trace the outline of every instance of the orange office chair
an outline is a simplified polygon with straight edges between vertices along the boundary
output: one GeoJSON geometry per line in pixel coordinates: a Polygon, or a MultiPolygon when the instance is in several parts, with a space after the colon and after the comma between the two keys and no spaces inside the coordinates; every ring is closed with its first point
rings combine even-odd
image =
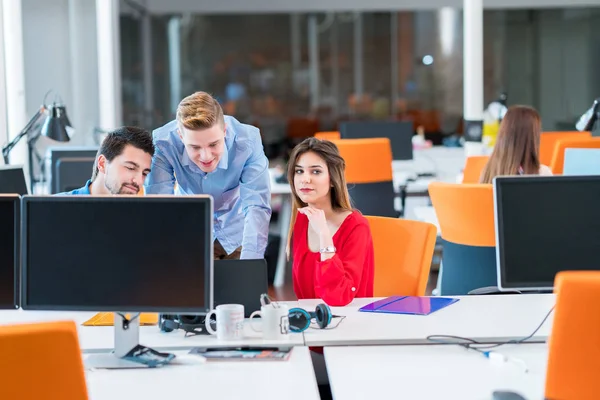
{"type": "Polygon", "coordinates": [[[431,182],[429,186],[429,195],[437,216],[443,241],[441,281],[440,290],[440,295],[465,295],[476,289],[491,287],[497,287],[494,210],[493,199],[493,186],[488,184],[454,184],[438,182],[431,182]]]}
{"type": "Polygon", "coordinates": [[[462,183],[467,184],[476,184],[480,182],[480,178],[483,170],[489,160],[489,156],[471,156],[467,157],[463,171],[463,178],[462,183]]]}
{"type": "Polygon", "coordinates": [[[75,323],[71,321],[59,322],[0,326],[0,351],[2,362],[0,362],[0,374],[2,381],[0,388],[0,399],[36,400],[41,399],[84,400],[88,398],[82,358],[75,323]]]}
{"type": "Polygon", "coordinates": [[[386,138],[373,138],[371,139],[349,139],[331,140],[337,147],[346,164],[345,176],[353,205],[365,215],[369,215],[398,218],[399,214],[394,210],[394,201],[395,195],[393,186],[392,169],[392,154],[390,140],[386,138]]]}
{"type": "Polygon", "coordinates": [[[597,339],[600,335],[600,271],[565,271],[557,274],[555,280],[556,302],[551,334],[548,341],[549,347],[549,354],[547,366],[545,392],[545,398],[549,400],[587,400],[598,399],[600,395],[600,381],[598,377],[600,370],[600,346],[597,339]]]}
{"type": "Polygon", "coordinates": [[[395,295],[418,296],[425,295],[437,234],[437,228],[432,224],[424,222],[393,218],[366,216],[370,226],[374,247],[375,262],[374,297],[386,297],[395,295]]]}
{"type": "Polygon", "coordinates": [[[326,132],[319,132],[315,133],[314,137],[318,139],[325,140],[339,140],[341,139],[339,131],[328,131],[326,132]]]}
{"type": "Polygon", "coordinates": [[[545,165],[550,166],[552,161],[554,150],[555,144],[558,140],[567,139],[580,139],[592,137],[590,132],[569,131],[567,132],[543,132],[540,136],[540,146],[539,153],[540,163],[545,165]]]}
{"type": "Polygon", "coordinates": [[[570,148],[600,148],[600,137],[589,137],[587,138],[577,138],[575,139],[571,138],[558,140],[555,144],[552,160],[549,166],[554,174],[563,174],[565,149],[570,148]]]}

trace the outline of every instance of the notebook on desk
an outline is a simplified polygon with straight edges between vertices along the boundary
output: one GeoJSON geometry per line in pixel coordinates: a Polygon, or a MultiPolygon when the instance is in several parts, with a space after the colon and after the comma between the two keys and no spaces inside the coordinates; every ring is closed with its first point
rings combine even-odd
{"type": "Polygon", "coordinates": [[[401,296],[392,296],[387,298],[374,302],[360,308],[359,311],[366,312],[399,314],[418,315],[427,315],[446,307],[458,301],[460,299],[440,297],[401,296]]]}

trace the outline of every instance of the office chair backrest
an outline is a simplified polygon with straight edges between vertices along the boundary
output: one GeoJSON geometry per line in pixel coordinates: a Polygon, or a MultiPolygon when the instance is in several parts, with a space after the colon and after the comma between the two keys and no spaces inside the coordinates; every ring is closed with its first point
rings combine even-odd
{"type": "Polygon", "coordinates": [[[560,139],[555,144],[552,160],[550,164],[550,168],[554,174],[563,174],[565,150],[568,148],[600,148],[600,137],[587,137],[589,138],[569,139],[560,139]]]}
{"type": "Polygon", "coordinates": [[[548,342],[549,346],[549,352],[546,375],[545,398],[549,400],[565,400],[572,399],[585,400],[598,399],[600,391],[600,346],[597,339],[600,335],[600,271],[565,271],[557,273],[555,281],[556,302],[551,334],[548,342]]]}
{"type": "Polygon", "coordinates": [[[437,234],[437,228],[432,224],[424,222],[393,218],[366,216],[369,222],[374,246],[375,260],[374,297],[386,297],[394,295],[421,296],[425,295],[437,234]]]}
{"type": "Polygon", "coordinates": [[[319,132],[315,133],[315,138],[323,140],[339,140],[340,138],[340,133],[337,131],[327,131],[325,132],[319,132]]]}
{"type": "Polygon", "coordinates": [[[454,184],[438,182],[432,182],[429,186],[429,194],[437,216],[443,239],[457,243],[472,246],[495,246],[495,229],[494,220],[493,187],[489,184],[454,184]]]}
{"type": "Polygon", "coordinates": [[[0,351],[2,362],[0,362],[0,374],[2,381],[0,388],[0,399],[9,399],[32,400],[43,399],[84,400],[88,398],[83,365],[75,323],[71,321],[59,322],[0,326],[0,351]]]}
{"type": "Polygon", "coordinates": [[[453,184],[437,182],[432,182],[429,186],[429,194],[437,216],[443,241],[442,264],[442,275],[440,289],[441,295],[465,295],[475,289],[493,286],[497,287],[497,279],[493,193],[492,185],[486,184],[453,184]]]}
{"type": "Polygon", "coordinates": [[[540,163],[549,166],[551,165],[555,145],[556,141],[563,139],[580,139],[592,137],[590,132],[568,131],[560,132],[562,131],[553,132],[549,131],[547,132],[542,132],[540,139],[540,148],[539,153],[540,163]]]}
{"type": "Polygon", "coordinates": [[[463,172],[463,178],[462,183],[467,184],[476,184],[480,182],[481,174],[489,159],[489,156],[470,156],[466,158],[465,166],[463,172]]]}
{"type": "Polygon", "coordinates": [[[345,176],[353,205],[365,215],[372,215],[388,217],[397,217],[398,213],[394,209],[394,194],[392,174],[392,156],[390,140],[386,138],[376,138],[372,139],[349,139],[331,140],[339,149],[340,155],[344,158],[346,167],[345,176]]]}

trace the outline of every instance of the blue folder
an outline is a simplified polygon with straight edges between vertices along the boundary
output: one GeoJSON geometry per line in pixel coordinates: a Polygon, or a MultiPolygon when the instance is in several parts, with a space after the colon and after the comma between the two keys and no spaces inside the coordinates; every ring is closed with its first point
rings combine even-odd
{"type": "Polygon", "coordinates": [[[359,309],[359,311],[366,312],[418,315],[427,315],[446,307],[460,300],[455,298],[436,297],[402,296],[392,296],[387,298],[371,303],[359,309]]]}

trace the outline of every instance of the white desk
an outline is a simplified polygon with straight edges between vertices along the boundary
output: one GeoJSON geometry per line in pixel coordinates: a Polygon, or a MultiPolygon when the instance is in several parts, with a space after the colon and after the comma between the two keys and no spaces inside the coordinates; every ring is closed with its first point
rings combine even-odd
{"type": "MultiPolygon", "coordinates": [[[[140,326],[140,334],[139,343],[148,347],[161,350],[188,349],[194,347],[207,347],[251,345],[285,345],[304,346],[304,335],[296,333],[290,334],[289,339],[283,340],[264,340],[261,333],[252,330],[247,319],[244,329],[245,338],[238,341],[219,341],[215,335],[200,335],[186,336],[182,330],[166,333],[159,330],[158,326],[140,326]]],[[[110,326],[81,326],[82,323],[96,314],[85,312],[80,313],[51,311],[35,311],[12,310],[0,312],[0,325],[9,324],[65,320],[73,320],[77,325],[80,346],[83,352],[92,353],[108,351],[114,349],[114,328],[110,326]]],[[[297,306],[297,302],[282,302],[290,307],[297,306]]],[[[260,328],[261,320],[254,320],[255,327],[260,328]]]]}
{"type": "Polygon", "coordinates": [[[96,370],[86,371],[88,390],[91,400],[136,399],[258,399],[282,399],[314,400],[320,399],[308,347],[295,347],[288,361],[224,362],[208,362],[198,365],[169,365],[154,369],[118,370],[96,370]]]}
{"type": "Polygon", "coordinates": [[[437,146],[427,149],[416,149],[413,154],[414,160],[398,161],[393,161],[392,165],[394,180],[394,186],[397,188],[402,185],[407,185],[407,193],[426,191],[429,183],[433,181],[456,182],[457,177],[461,172],[464,167],[466,158],[464,148],[437,146]],[[420,178],[413,182],[407,183],[407,179],[411,178],[416,180],[417,174],[432,173],[436,175],[434,178],[420,178]]]}
{"type": "MultiPolygon", "coordinates": [[[[529,295],[507,295],[459,296],[460,301],[426,316],[370,313],[357,311],[360,307],[378,299],[355,299],[348,307],[332,307],[333,314],[347,316],[337,328],[328,330],[312,329],[305,331],[305,345],[310,346],[392,345],[405,344],[432,344],[426,338],[431,335],[455,335],[492,343],[522,338],[531,334],[548,313],[555,303],[555,294],[533,294],[529,295]]],[[[550,334],[553,314],[550,316],[531,341],[544,342],[550,334]]],[[[300,306],[311,311],[321,300],[299,300],[300,306]]],[[[333,319],[331,324],[337,324],[337,320],[333,319]]]]}
{"type": "Polygon", "coordinates": [[[333,397],[337,400],[356,399],[405,399],[484,400],[491,400],[493,390],[511,390],[523,395],[527,400],[543,399],[548,348],[546,344],[523,344],[498,347],[497,352],[523,361],[529,371],[525,373],[522,364],[510,362],[506,363],[494,362],[478,353],[458,346],[433,345],[429,346],[373,346],[351,347],[325,347],[324,354],[333,397]]]}

